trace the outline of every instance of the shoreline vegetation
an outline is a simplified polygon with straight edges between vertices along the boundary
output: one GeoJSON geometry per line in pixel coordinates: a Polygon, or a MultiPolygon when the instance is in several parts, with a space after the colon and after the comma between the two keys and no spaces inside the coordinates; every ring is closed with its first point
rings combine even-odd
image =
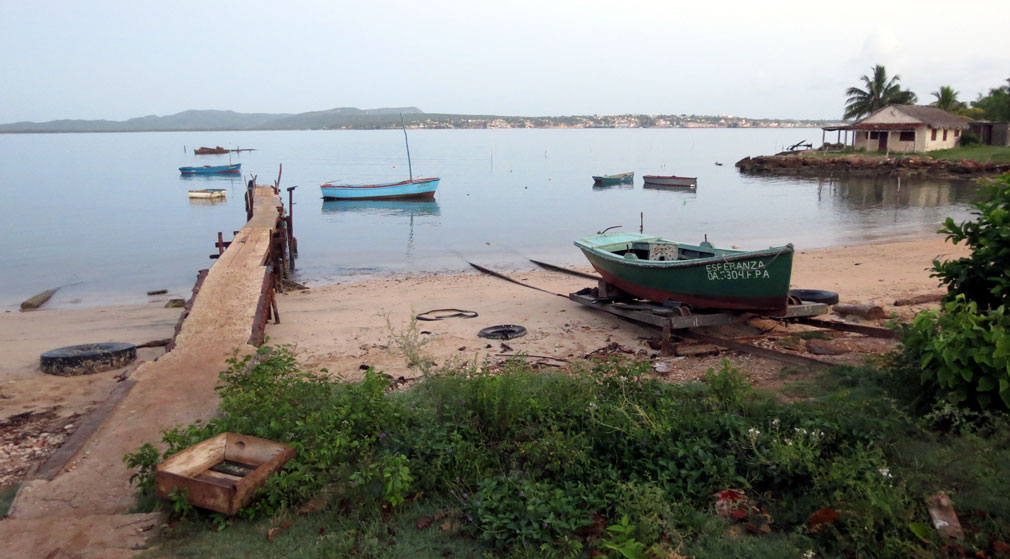
{"type": "Polygon", "coordinates": [[[407,127],[414,129],[508,129],[548,128],[571,129],[594,128],[805,128],[840,125],[842,121],[793,119],[758,119],[724,115],[651,114],[544,116],[519,116],[425,113],[414,107],[373,109],[341,108],[295,114],[249,113],[215,110],[192,110],[166,116],[151,115],[122,121],[67,119],[44,122],[20,122],[0,124],[0,133],[84,133],[117,132],[331,130],[365,130],[400,129],[400,113],[407,127]]]}
{"type": "Polygon", "coordinates": [[[994,177],[1010,171],[1010,147],[980,146],[970,146],[924,153],[899,154],[895,153],[877,153],[847,149],[840,151],[812,150],[779,153],[775,155],[746,157],[735,164],[741,173],[757,175],[824,177],[835,176],[897,175],[936,178],[959,178],[970,179],[984,177],[994,177]]]}

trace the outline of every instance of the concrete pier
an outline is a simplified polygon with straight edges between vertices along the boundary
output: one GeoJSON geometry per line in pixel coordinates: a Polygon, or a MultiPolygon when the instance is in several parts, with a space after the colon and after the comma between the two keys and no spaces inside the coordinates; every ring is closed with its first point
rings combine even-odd
{"type": "Polygon", "coordinates": [[[159,514],[128,514],[137,490],[129,481],[130,473],[122,461],[125,454],[136,451],[143,443],[159,443],[163,430],[212,418],[220,402],[214,387],[227,359],[236,350],[245,354],[256,350],[249,343],[269,301],[264,288],[271,275],[269,263],[273,235],[278,226],[282,202],[273,188],[257,186],[252,189],[252,216],[208,272],[177,335],[174,348],[155,361],[142,364],[126,382],[137,381],[71,459],[50,480],[32,479],[23,483],[8,518],[0,522],[0,554],[7,558],[69,557],[94,558],[131,557],[163,521],[159,514]]]}

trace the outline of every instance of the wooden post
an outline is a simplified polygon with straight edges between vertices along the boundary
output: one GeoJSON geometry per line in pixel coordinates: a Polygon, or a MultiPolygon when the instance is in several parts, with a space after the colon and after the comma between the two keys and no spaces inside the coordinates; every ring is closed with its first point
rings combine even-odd
{"type": "Polygon", "coordinates": [[[663,326],[661,340],[661,354],[665,356],[672,355],[671,332],[672,329],[669,321],[663,326]]]}

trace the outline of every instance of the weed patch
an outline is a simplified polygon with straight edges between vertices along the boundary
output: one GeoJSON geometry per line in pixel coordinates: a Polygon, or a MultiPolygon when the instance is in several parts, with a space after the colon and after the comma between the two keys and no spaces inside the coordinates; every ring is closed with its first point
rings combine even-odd
{"type": "MultiPolygon", "coordinates": [[[[209,557],[286,555],[292,557],[540,557],[871,557],[924,556],[938,553],[942,543],[915,535],[931,522],[922,499],[942,489],[972,508],[967,522],[972,554],[1004,538],[1010,515],[1005,502],[1009,446],[1005,428],[936,435],[925,421],[914,421],[888,392],[888,378],[869,369],[839,369],[807,382],[802,402],[784,404],[772,395],[754,390],[728,362],[698,383],[675,385],[648,376],[649,363],[603,361],[566,371],[535,371],[520,359],[498,368],[476,367],[429,376],[408,391],[389,391],[387,381],[370,370],[361,382],[347,383],[299,371],[289,347],[264,351],[259,364],[235,358],[221,375],[222,417],[165,433],[168,453],[226,430],[290,443],[299,455],[261,489],[257,500],[234,521],[202,513],[166,534],[165,552],[184,557],[213,539],[253,533],[260,543],[233,555],[224,545],[204,547],[209,557]],[[326,504],[307,515],[298,512],[323,494],[326,504]],[[958,453],[974,453],[975,459],[950,467],[958,453]],[[266,539],[278,522],[290,526],[266,539]]],[[[151,445],[126,458],[144,489],[150,464],[164,454],[151,445]]],[[[989,419],[1008,425],[1001,415],[989,419]]]]}

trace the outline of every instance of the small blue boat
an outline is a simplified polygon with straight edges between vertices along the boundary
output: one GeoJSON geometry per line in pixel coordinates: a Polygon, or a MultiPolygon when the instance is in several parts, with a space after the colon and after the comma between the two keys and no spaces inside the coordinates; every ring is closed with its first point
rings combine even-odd
{"type": "Polygon", "coordinates": [[[440,179],[436,178],[420,178],[391,183],[354,185],[350,184],[335,184],[328,182],[321,185],[322,194],[324,199],[337,200],[378,200],[401,199],[433,199],[440,179]]]}
{"type": "Polygon", "coordinates": [[[632,182],[634,178],[634,172],[626,172],[618,174],[612,175],[593,176],[594,184],[599,185],[610,185],[619,184],[627,182],[632,182]]]}
{"type": "Polygon", "coordinates": [[[211,174],[235,174],[240,173],[241,163],[237,163],[235,164],[213,166],[209,165],[190,167],[180,167],[179,170],[182,175],[211,174]]]}

